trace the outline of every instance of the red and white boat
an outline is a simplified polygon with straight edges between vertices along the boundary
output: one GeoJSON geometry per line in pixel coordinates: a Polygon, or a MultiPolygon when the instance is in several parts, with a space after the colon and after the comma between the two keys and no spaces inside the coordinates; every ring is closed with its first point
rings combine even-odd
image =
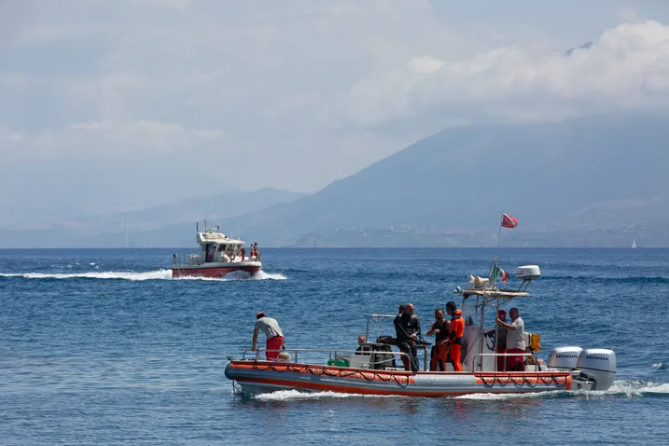
{"type": "Polygon", "coordinates": [[[204,231],[200,233],[196,224],[196,240],[201,249],[199,253],[187,254],[173,254],[172,278],[194,277],[220,278],[232,272],[241,271],[253,275],[259,272],[262,267],[259,253],[246,252],[243,240],[233,239],[220,232],[217,224],[216,230],[206,227],[204,231]]]}
{"type": "Polygon", "coordinates": [[[323,391],[371,395],[444,396],[483,393],[518,394],[551,391],[586,390],[606,390],[612,385],[616,372],[616,357],[613,351],[599,348],[563,347],[554,348],[545,362],[535,357],[539,346],[528,333],[528,348],[526,353],[497,353],[492,335],[496,329],[494,323],[497,310],[515,299],[528,297],[527,284],[540,276],[539,266],[527,266],[516,269],[516,277],[523,280],[517,289],[499,289],[495,283],[495,275],[491,274],[490,279],[472,278],[472,286],[463,290],[459,288],[455,291],[462,296],[461,306],[466,322],[463,347],[462,371],[454,371],[452,364],[448,364],[445,371],[427,371],[427,341],[416,346],[423,351],[424,369],[414,372],[406,371],[396,359],[401,353],[391,350],[394,340],[389,336],[379,336],[380,319],[392,320],[396,315],[369,315],[365,339],[376,341],[362,343],[357,351],[298,349],[284,350],[276,361],[265,360],[262,350],[244,352],[241,359],[231,359],[225,371],[226,377],[241,386],[243,394],[252,394],[282,390],[295,390],[307,392],[323,391]],[[525,356],[524,371],[499,371],[497,357],[525,356]],[[377,325],[377,337],[370,338],[370,330],[377,325]]]}

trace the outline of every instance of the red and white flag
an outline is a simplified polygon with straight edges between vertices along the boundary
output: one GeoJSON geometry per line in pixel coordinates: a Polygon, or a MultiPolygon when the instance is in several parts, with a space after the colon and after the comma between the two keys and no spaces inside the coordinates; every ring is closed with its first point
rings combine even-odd
{"type": "Polygon", "coordinates": [[[518,220],[515,218],[507,214],[503,213],[502,216],[502,221],[501,225],[502,227],[512,229],[517,227],[518,225],[518,220]]]}

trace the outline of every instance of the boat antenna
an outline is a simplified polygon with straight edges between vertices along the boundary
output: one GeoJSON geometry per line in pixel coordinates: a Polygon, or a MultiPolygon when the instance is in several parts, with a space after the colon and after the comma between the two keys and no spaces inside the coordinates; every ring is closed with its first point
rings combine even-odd
{"type": "Polygon", "coordinates": [[[216,224],[217,229],[217,233],[218,231],[219,226],[216,214],[215,207],[213,203],[213,198],[210,194],[208,197],[209,207],[210,205],[210,211],[212,212],[213,218],[216,224]]]}

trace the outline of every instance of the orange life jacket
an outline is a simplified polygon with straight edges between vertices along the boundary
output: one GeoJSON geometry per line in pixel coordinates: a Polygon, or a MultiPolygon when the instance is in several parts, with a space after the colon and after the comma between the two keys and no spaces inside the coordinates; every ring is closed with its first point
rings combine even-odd
{"type": "Polygon", "coordinates": [[[461,339],[464,334],[465,323],[462,314],[462,310],[456,310],[454,315],[451,320],[449,326],[449,336],[450,340],[454,343],[461,344],[461,339]]]}

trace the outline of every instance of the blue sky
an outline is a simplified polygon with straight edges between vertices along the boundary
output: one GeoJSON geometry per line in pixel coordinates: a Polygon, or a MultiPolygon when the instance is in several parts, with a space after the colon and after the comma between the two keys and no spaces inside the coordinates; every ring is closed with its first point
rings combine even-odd
{"type": "Polygon", "coordinates": [[[559,2],[379,0],[303,1],[137,0],[99,1],[83,0],[0,0],[0,227],[74,218],[83,215],[134,209],[200,194],[214,194],[233,188],[275,187],[309,192],[356,171],[444,127],[487,122],[519,122],[563,119],[602,111],[664,109],[669,89],[669,4],[663,1],[567,0],[559,2]],[[594,47],[565,57],[564,50],[594,40],[594,47]]]}

